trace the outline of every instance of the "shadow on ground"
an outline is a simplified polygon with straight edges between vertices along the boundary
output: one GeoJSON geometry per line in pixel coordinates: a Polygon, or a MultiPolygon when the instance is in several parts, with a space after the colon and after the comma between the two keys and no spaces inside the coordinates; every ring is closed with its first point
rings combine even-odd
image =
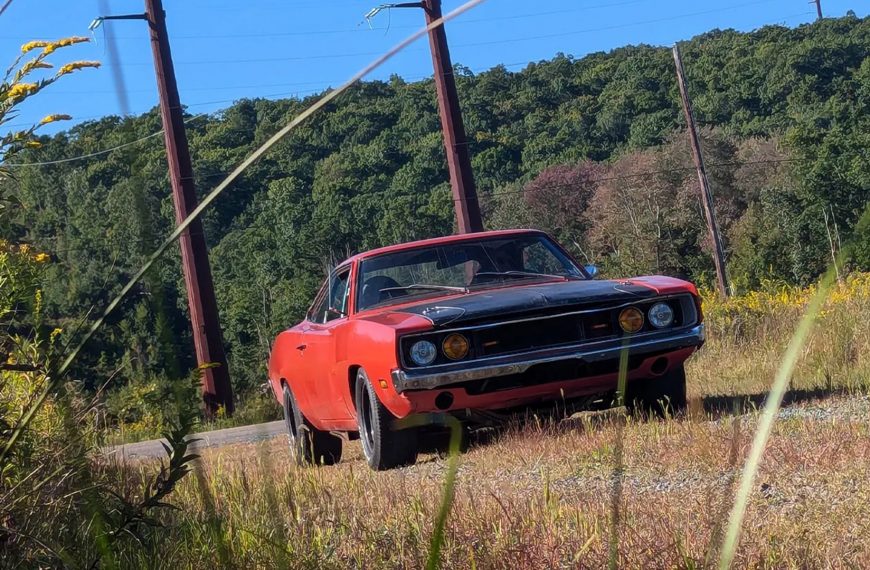
{"type": "MultiPolygon", "coordinates": [[[[594,431],[611,424],[621,416],[623,408],[612,408],[595,411],[581,412],[561,420],[551,414],[540,415],[533,413],[514,416],[505,425],[474,431],[470,436],[471,447],[492,445],[511,434],[542,430],[554,433],[572,431],[594,431]]],[[[689,402],[690,414],[705,420],[715,420],[725,417],[755,412],[762,408],[767,398],[768,393],[758,393],[726,396],[709,396],[689,402]]],[[[784,397],[782,405],[787,406],[839,396],[850,395],[846,388],[818,388],[789,390],[784,397]]],[[[648,421],[662,421],[656,419],[648,421]]]]}
{"type": "MultiPolygon", "coordinates": [[[[714,418],[724,416],[742,414],[758,410],[763,407],[767,397],[767,393],[758,393],[747,395],[717,396],[708,396],[701,399],[702,411],[714,418]]],[[[815,389],[797,389],[786,392],[781,405],[785,406],[833,397],[848,395],[850,392],[844,388],[817,388],[815,389]]]]}

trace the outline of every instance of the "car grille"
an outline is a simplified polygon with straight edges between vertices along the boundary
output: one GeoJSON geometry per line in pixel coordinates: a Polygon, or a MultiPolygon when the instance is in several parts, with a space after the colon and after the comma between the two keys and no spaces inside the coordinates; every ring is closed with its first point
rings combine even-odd
{"type": "Polygon", "coordinates": [[[583,316],[579,315],[567,315],[554,317],[543,320],[534,320],[507,324],[478,331],[475,340],[477,351],[481,356],[491,356],[519,351],[577,343],[587,340],[602,340],[615,336],[613,317],[610,311],[583,316]]]}
{"type": "MultiPolygon", "coordinates": [[[[585,305],[560,308],[558,313],[537,313],[512,316],[504,322],[494,321],[492,317],[487,322],[464,322],[460,327],[406,336],[401,343],[402,361],[406,369],[421,368],[412,364],[409,355],[411,345],[418,340],[425,339],[433,342],[439,351],[435,361],[429,366],[456,365],[477,359],[504,356],[547,348],[618,339],[625,335],[618,324],[619,311],[627,305],[623,302],[606,307],[585,305]],[[458,331],[469,339],[470,348],[468,356],[458,361],[448,359],[439,349],[446,336],[458,331]]],[[[688,294],[667,300],[674,310],[675,316],[671,329],[688,326],[696,322],[698,317],[693,298],[688,294]]],[[[662,299],[643,299],[631,304],[645,313],[651,305],[662,299]]],[[[645,323],[640,333],[660,332],[651,325],[645,323]]]]}

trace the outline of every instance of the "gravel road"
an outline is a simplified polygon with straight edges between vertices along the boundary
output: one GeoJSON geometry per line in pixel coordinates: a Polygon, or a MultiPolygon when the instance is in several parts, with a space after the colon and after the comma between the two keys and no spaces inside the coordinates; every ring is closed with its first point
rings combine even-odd
{"type": "MultiPolygon", "coordinates": [[[[815,420],[821,421],[834,419],[842,421],[867,421],[870,416],[870,396],[860,396],[845,399],[821,400],[784,406],[780,411],[778,417],[779,421],[792,419],[815,420]]],[[[240,443],[252,443],[269,439],[286,434],[286,428],[282,420],[267,423],[223,429],[195,434],[195,438],[199,440],[192,445],[192,450],[198,450],[240,443]]],[[[130,459],[157,458],[166,456],[161,444],[162,440],[151,440],[111,447],[106,450],[107,455],[130,459]]],[[[726,416],[717,421],[729,421],[726,416]]]]}
{"type": "MultiPolygon", "coordinates": [[[[194,438],[199,439],[192,446],[192,451],[238,443],[251,443],[272,438],[286,433],[286,428],[283,421],[276,421],[268,423],[230,428],[194,434],[194,438]]],[[[166,453],[162,445],[165,440],[157,439],[111,447],[106,450],[107,455],[130,459],[154,458],[165,457],[166,453]]]]}

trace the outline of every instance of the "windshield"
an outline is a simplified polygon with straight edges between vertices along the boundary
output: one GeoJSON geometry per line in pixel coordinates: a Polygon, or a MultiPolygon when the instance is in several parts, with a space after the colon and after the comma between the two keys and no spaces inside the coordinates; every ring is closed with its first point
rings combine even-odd
{"type": "Polygon", "coordinates": [[[361,261],[358,279],[358,311],[392,302],[406,301],[410,297],[423,297],[452,292],[465,292],[478,288],[519,281],[583,278],[583,274],[566,255],[544,235],[484,239],[418,248],[374,257],[361,261]]]}

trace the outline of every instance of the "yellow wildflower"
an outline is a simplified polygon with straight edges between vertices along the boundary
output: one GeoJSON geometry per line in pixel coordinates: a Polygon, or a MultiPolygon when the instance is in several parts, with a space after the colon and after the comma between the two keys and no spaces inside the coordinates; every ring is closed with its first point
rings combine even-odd
{"type": "Polygon", "coordinates": [[[46,69],[53,68],[53,65],[47,62],[42,61],[39,59],[33,59],[22,66],[21,71],[19,72],[21,76],[28,74],[31,71],[35,69],[46,69]]]}
{"type": "Polygon", "coordinates": [[[44,48],[48,46],[49,42],[42,40],[37,41],[31,41],[24,44],[21,48],[22,53],[26,53],[34,49],[40,48],[44,48]]]}
{"type": "Polygon", "coordinates": [[[54,42],[48,43],[44,47],[42,55],[48,55],[60,48],[79,43],[87,42],[90,40],[85,37],[74,36],[74,37],[65,38],[54,42]]]}
{"type": "Polygon", "coordinates": [[[99,68],[101,65],[101,63],[96,61],[77,61],[66,64],[60,68],[56,76],[61,76],[83,68],[99,68]]]}
{"type": "Polygon", "coordinates": [[[42,125],[58,121],[66,120],[70,120],[73,118],[69,115],[65,114],[54,114],[44,117],[39,123],[39,125],[42,125]]]}
{"type": "Polygon", "coordinates": [[[50,260],[50,258],[49,254],[42,252],[34,256],[34,260],[38,263],[42,263],[46,262],[50,260]]]}
{"type": "Polygon", "coordinates": [[[38,142],[40,141],[28,141],[24,144],[25,148],[40,148],[42,147],[42,143],[38,142]]]}
{"type": "Polygon", "coordinates": [[[27,254],[31,247],[27,244],[21,244],[19,247],[19,252],[23,254],[27,254]]]}
{"type": "Polygon", "coordinates": [[[37,84],[33,83],[16,83],[18,84],[13,84],[7,93],[7,98],[14,99],[26,96],[36,91],[38,88],[37,84]]]}

